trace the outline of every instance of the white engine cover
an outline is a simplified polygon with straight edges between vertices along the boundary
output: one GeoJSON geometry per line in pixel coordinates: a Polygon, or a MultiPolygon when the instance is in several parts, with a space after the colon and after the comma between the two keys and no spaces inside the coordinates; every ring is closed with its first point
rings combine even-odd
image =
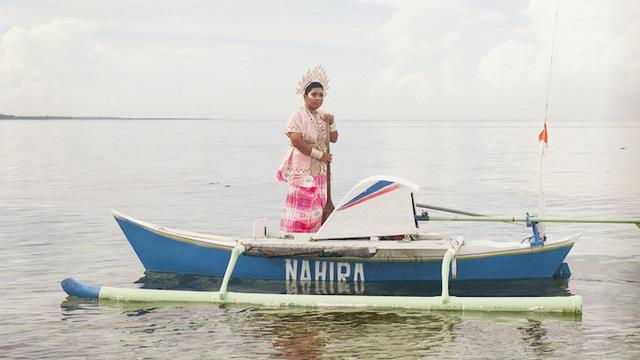
{"type": "Polygon", "coordinates": [[[313,238],[318,239],[333,239],[416,234],[417,230],[412,193],[417,192],[419,188],[416,184],[397,177],[387,176],[373,176],[363,180],[349,191],[313,238]]]}

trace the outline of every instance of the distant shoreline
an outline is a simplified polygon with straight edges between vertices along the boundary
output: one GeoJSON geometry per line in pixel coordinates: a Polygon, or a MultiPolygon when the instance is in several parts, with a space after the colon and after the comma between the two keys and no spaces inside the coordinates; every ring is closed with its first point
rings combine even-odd
{"type": "MultiPolygon", "coordinates": [[[[106,116],[61,116],[39,115],[10,115],[0,113],[0,121],[5,120],[201,120],[224,121],[283,121],[283,119],[273,118],[246,118],[242,119],[236,118],[191,117],[128,117],[106,116]]],[[[386,121],[401,122],[479,122],[489,121],[490,122],[507,122],[540,123],[539,119],[528,119],[524,118],[508,119],[486,119],[448,118],[402,119],[397,118],[395,119],[373,118],[366,119],[358,118],[345,118],[340,121],[359,122],[365,121],[368,122],[382,122],[386,121]]],[[[554,124],[581,123],[616,122],[631,122],[640,124],[639,120],[628,120],[612,119],[604,120],[600,119],[580,120],[570,120],[565,119],[561,120],[554,120],[554,124]]]]}
{"type": "Polygon", "coordinates": [[[102,116],[47,116],[49,115],[41,116],[22,116],[14,115],[0,114],[0,120],[59,120],[63,119],[80,120],[105,120],[109,119],[120,120],[213,120],[210,118],[184,117],[177,118],[171,117],[124,117],[102,116]]]}

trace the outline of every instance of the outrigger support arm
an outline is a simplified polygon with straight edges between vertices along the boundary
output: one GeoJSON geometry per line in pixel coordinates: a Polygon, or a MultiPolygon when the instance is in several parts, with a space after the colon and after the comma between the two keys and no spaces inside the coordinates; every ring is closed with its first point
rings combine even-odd
{"type": "Polygon", "coordinates": [[[224,300],[227,294],[228,283],[229,283],[231,276],[236,264],[238,257],[247,249],[242,245],[238,245],[233,248],[231,254],[227,268],[220,288],[219,295],[220,300],[224,300]]]}
{"type": "Polygon", "coordinates": [[[442,281],[442,290],[441,297],[443,305],[449,303],[449,274],[451,263],[456,252],[452,249],[448,249],[445,254],[442,261],[441,271],[442,281]]]}
{"type": "Polygon", "coordinates": [[[441,216],[425,214],[416,216],[416,221],[454,221],[491,222],[504,222],[525,223],[529,222],[534,223],[548,223],[552,222],[559,223],[591,223],[636,224],[640,229],[640,218],[584,218],[562,217],[509,217],[487,216],[441,216]]]}

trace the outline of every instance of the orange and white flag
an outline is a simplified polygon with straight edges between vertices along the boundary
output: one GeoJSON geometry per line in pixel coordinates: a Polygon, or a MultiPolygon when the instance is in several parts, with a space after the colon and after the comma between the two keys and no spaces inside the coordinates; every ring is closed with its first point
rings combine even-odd
{"type": "Polygon", "coordinates": [[[538,140],[540,144],[540,155],[543,156],[545,155],[545,150],[548,146],[548,136],[547,119],[545,118],[543,130],[539,133],[538,138],[538,140]]]}
{"type": "Polygon", "coordinates": [[[538,140],[541,142],[544,142],[545,145],[548,145],[548,135],[547,124],[547,120],[545,119],[544,123],[544,127],[543,129],[538,136],[538,140]]]}

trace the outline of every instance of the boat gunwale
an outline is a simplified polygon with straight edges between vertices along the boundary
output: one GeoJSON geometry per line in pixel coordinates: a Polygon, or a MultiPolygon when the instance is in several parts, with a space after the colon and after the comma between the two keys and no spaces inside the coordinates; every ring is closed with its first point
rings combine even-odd
{"type": "MultiPolygon", "coordinates": [[[[231,252],[236,245],[242,244],[242,240],[230,237],[205,234],[198,233],[163,227],[136,219],[112,209],[112,213],[115,218],[131,223],[157,235],[184,243],[231,252]]],[[[500,256],[518,255],[535,253],[554,250],[566,247],[573,246],[581,234],[575,234],[567,237],[551,244],[537,247],[515,248],[470,254],[460,254],[456,255],[456,259],[461,260],[486,258],[500,256]]],[[[433,256],[431,257],[417,257],[395,258],[383,257],[377,258],[373,257],[369,258],[351,257],[319,257],[319,259],[329,261],[333,260],[338,261],[373,262],[417,262],[442,261],[442,256],[433,256]]],[[[289,255],[291,256],[273,257],[274,258],[299,258],[304,256],[289,255]]],[[[261,257],[252,255],[247,254],[246,256],[261,257]]]]}

